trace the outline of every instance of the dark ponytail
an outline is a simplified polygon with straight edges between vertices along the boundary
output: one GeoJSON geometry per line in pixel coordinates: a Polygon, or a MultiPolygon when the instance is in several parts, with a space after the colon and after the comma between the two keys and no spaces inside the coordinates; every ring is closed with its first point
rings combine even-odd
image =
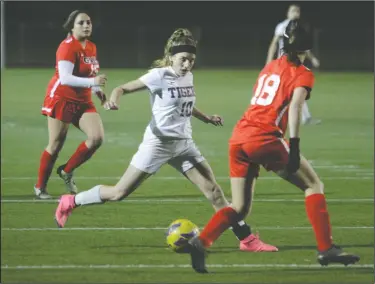
{"type": "Polygon", "coordinates": [[[298,57],[298,55],[307,51],[312,48],[312,39],[310,34],[306,27],[298,20],[291,20],[285,30],[283,37],[284,47],[284,51],[287,55],[288,61],[292,62],[297,65],[300,65],[301,63],[298,57]]]}

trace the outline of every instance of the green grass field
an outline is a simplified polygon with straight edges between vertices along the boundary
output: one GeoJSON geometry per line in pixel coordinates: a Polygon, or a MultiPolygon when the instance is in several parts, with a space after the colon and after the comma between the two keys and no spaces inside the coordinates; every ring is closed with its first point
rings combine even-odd
{"type": "MultiPolygon", "coordinates": [[[[349,267],[333,266],[320,268],[316,261],[315,241],[304,210],[303,194],[274,175],[263,171],[257,185],[252,215],[247,220],[255,231],[259,231],[263,240],[278,246],[280,251],[276,253],[246,253],[238,251],[238,242],[229,230],[212,248],[207,261],[211,275],[197,275],[191,270],[189,256],[172,253],[166,248],[164,234],[169,223],[178,218],[189,218],[202,228],[214,211],[196,188],[167,165],[154,177],[145,182],[130,198],[123,202],[80,208],[74,212],[65,229],[57,230],[53,218],[57,202],[34,201],[33,186],[36,180],[40,154],[47,143],[46,118],[40,115],[40,107],[44,99],[46,84],[54,71],[50,69],[9,69],[2,72],[1,90],[2,96],[2,154],[1,253],[1,283],[29,282],[60,283],[74,282],[127,283],[237,282],[253,283],[374,283],[374,248],[373,104],[373,73],[318,73],[309,106],[314,116],[323,120],[322,125],[302,127],[301,150],[313,164],[324,182],[333,228],[334,241],[348,250],[362,256],[359,264],[349,267]]],[[[227,156],[227,142],[233,127],[250,101],[252,87],[258,71],[238,70],[197,70],[194,75],[198,109],[210,114],[221,114],[225,120],[225,127],[217,128],[193,120],[193,132],[196,143],[211,165],[227,196],[230,197],[227,156]]],[[[98,184],[114,184],[123,173],[137,149],[150,116],[149,98],[144,92],[123,97],[119,112],[106,112],[98,106],[106,131],[105,143],[93,158],[75,172],[77,185],[82,191],[98,184]]],[[[143,70],[102,70],[108,77],[107,94],[113,87],[142,74],[143,70]]],[[[85,136],[73,126],[55,168],[67,160],[85,136]]],[[[57,198],[66,189],[54,171],[48,187],[49,192],[57,198]]]]}

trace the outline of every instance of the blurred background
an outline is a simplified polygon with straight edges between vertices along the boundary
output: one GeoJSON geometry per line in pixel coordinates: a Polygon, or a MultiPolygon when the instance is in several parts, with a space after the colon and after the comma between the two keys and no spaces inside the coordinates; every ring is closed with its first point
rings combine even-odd
{"type": "Polygon", "coordinates": [[[309,2],[204,2],[200,1],[192,2],[177,1],[173,2],[107,2],[102,1],[70,2],[2,2],[2,28],[4,32],[2,40],[2,65],[8,67],[54,67],[56,48],[66,35],[61,26],[72,10],[85,8],[91,15],[94,26],[92,40],[97,44],[101,68],[144,68],[149,66],[153,59],[162,55],[165,42],[174,29],[180,27],[189,27],[199,41],[199,54],[196,67],[231,67],[260,68],[264,65],[269,44],[277,24],[285,19],[288,6],[293,3],[301,4],[302,17],[312,25],[315,39],[314,52],[321,61],[321,70],[355,71],[359,70],[372,71],[374,59],[373,47],[374,41],[374,2],[331,2],[327,1],[309,2]]]}

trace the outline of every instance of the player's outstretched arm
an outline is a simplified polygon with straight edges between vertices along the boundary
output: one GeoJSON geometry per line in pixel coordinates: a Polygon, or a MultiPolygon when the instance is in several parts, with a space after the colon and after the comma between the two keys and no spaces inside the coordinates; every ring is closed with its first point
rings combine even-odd
{"type": "Polygon", "coordinates": [[[294,90],[291,102],[289,108],[288,120],[289,126],[289,159],[287,167],[287,171],[290,173],[295,173],[299,169],[300,165],[300,154],[299,143],[300,139],[299,137],[300,119],[303,105],[306,99],[308,92],[306,88],[302,87],[298,87],[294,90]]]}
{"type": "Polygon", "coordinates": [[[270,44],[268,51],[266,62],[266,64],[270,63],[272,61],[277,50],[277,45],[279,38],[279,36],[274,36],[270,44]]]}
{"type": "Polygon", "coordinates": [[[122,95],[129,94],[146,88],[146,86],[141,80],[137,79],[138,80],[134,80],[122,85],[115,88],[113,90],[111,93],[110,99],[104,105],[105,109],[110,110],[116,110],[120,107],[119,106],[120,99],[122,95]]]}
{"type": "Polygon", "coordinates": [[[199,110],[195,107],[194,106],[192,113],[193,116],[198,119],[206,123],[208,123],[212,124],[216,126],[223,126],[223,120],[221,116],[217,115],[212,115],[210,116],[206,115],[199,110]]]}

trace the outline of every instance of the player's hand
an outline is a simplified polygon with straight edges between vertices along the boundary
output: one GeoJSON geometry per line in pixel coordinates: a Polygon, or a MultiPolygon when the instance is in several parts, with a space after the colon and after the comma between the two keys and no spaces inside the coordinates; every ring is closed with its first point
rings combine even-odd
{"type": "Polygon", "coordinates": [[[99,90],[95,92],[95,94],[99,99],[101,103],[102,107],[104,105],[107,100],[105,93],[101,90],[99,90]]]}
{"type": "Polygon", "coordinates": [[[300,139],[298,138],[290,138],[289,141],[289,149],[290,147],[289,153],[289,157],[287,167],[286,169],[289,174],[292,174],[296,172],[300,167],[300,154],[299,143],[300,139]]]}
{"type": "Polygon", "coordinates": [[[319,68],[320,66],[320,61],[315,57],[314,56],[311,60],[311,62],[314,68],[319,68]]]}
{"type": "Polygon", "coordinates": [[[212,124],[216,126],[223,126],[224,121],[222,117],[218,115],[211,115],[213,116],[208,116],[208,123],[212,124]]]}
{"type": "Polygon", "coordinates": [[[118,104],[115,102],[110,100],[110,101],[105,102],[104,105],[105,110],[118,110],[119,108],[118,104]]]}
{"type": "Polygon", "coordinates": [[[107,78],[106,75],[102,74],[97,76],[96,76],[94,80],[96,86],[105,86],[106,82],[107,82],[107,78]]]}
{"type": "Polygon", "coordinates": [[[114,91],[113,91],[109,100],[104,104],[104,108],[107,110],[118,110],[119,108],[119,103],[121,95],[121,94],[114,91]]]}

